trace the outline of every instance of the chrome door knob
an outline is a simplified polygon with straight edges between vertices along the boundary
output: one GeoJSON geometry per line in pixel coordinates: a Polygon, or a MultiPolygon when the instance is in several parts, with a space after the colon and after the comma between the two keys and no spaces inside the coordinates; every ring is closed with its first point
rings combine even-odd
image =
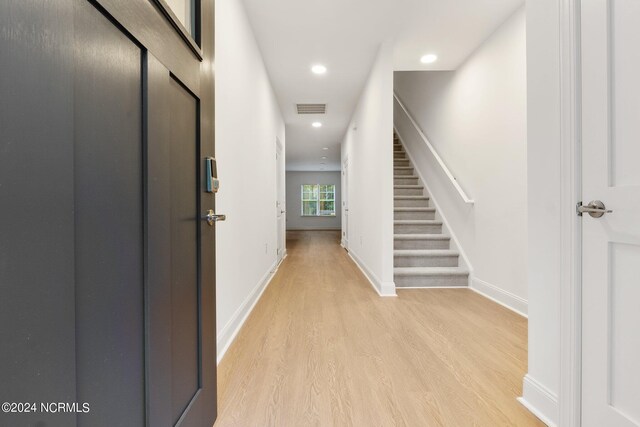
{"type": "Polygon", "coordinates": [[[583,206],[580,202],[577,207],[577,212],[580,217],[584,213],[588,213],[591,217],[596,218],[600,218],[606,213],[612,213],[612,210],[607,210],[603,202],[599,200],[594,200],[596,201],[591,201],[587,206],[583,206]]]}

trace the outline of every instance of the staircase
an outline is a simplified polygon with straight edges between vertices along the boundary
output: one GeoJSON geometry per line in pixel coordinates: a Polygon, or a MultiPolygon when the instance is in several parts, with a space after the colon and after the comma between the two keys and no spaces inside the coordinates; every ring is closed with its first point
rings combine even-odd
{"type": "Polygon", "coordinates": [[[431,206],[430,200],[420,179],[415,173],[414,169],[397,135],[394,132],[394,280],[397,288],[448,287],[464,287],[468,285],[468,270],[460,266],[459,253],[451,248],[451,240],[443,228],[443,223],[438,218],[435,208],[431,206]]]}

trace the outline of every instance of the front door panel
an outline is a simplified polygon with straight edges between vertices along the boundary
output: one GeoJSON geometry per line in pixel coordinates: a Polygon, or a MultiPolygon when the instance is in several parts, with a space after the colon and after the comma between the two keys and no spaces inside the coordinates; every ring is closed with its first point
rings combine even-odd
{"type": "Polygon", "coordinates": [[[144,403],[144,371],[143,234],[142,69],[140,48],[93,6],[84,0],[76,0],[75,5],[75,38],[74,105],[75,135],[74,139],[75,199],[74,207],[77,388],[77,401],[91,403],[91,412],[78,415],[78,426],[144,425],[144,416],[138,410],[144,403]]]}
{"type": "Polygon", "coordinates": [[[211,427],[216,416],[215,229],[200,220],[202,213],[214,207],[214,195],[205,192],[201,164],[205,156],[214,157],[213,128],[213,0],[194,1],[199,8],[201,47],[187,42],[159,0],[4,0],[0,2],[0,124],[0,321],[0,382],[3,401],[79,404],[80,412],[0,413],[0,425],[94,426],[211,427]]]}
{"type": "Polygon", "coordinates": [[[203,154],[199,134],[199,118],[200,100],[151,54],[147,53],[145,61],[147,108],[147,209],[149,213],[147,231],[147,325],[148,400],[149,426],[200,426],[208,419],[212,419],[216,388],[213,308],[215,301],[210,283],[212,276],[211,263],[206,260],[212,254],[214,231],[201,217],[205,209],[201,206],[212,202],[212,194],[204,192],[203,154]]]}
{"type": "Polygon", "coordinates": [[[197,101],[172,77],[170,81],[170,159],[171,241],[171,309],[172,323],[171,327],[172,387],[172,415],[174,423],[178,421],[197,392],[200,386],[199,339],[199,281],[198,276],[199,252],[198,231],[200,226],[198,200],[198,176],[196,171],[199,154],[197,136],[197,101]]]}

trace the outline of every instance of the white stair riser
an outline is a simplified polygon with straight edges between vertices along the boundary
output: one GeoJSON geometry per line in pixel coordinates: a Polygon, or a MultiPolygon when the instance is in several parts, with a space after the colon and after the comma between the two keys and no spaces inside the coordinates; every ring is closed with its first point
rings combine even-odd
{"type": "Polygon", "coordinates": [[[435,211],[394,211],[394,220],[435,220],[435,211]]]}
{"type": "Polygon", "coordinates": [[[399,196],[422,196],[423,194],[423,189],[421,188],[395,188],[394,191],[394,195],[399,196]]]}
{"type": "Polygon", "coordinates": [[[394,224],[394,234],[442,234],[442,224],[394,224]]]}
{"type": "Polygon", "coordinates": [[[468,284],[468,275],[453,275],[431,276],[402,276],[396,275],[394,278],[395,285],[399,288],[406,287],[466,287],[468,284]]]}
{"type": "Polygon", "coordinates": [[[406,175],[413,176],[414,174],[414,169],[412,168],[406,168],[408,169],[400,168],[394,168],[394,175],[399,176],[397,175],[402,175],[402,176],[406,175]]]}
{"type": "Polygon", "coordinates": [[[397,185],[418,185],[418,177],[394,177],[394,184],[397,185]]]}
{"type": "Polygon", "coordinates": [[[428,207],[429,203],[429,200],[425,198],[426,199],[394,199],[394,206],[397,207],[428,207]]]}
{"type": "Polygon", "coordinates": [[[417,255],[415,256],[394,256],[394,266],[397,267],[458,267],[458,255],[444,256],[417,255]]]}
{"type": "Polygon", "coordinates": [[[403,240],[405,239],[394,239],[394,249],[403,250],[417,250],[421,249],[425,250],[432,249],[450,249],[450,239],[444,240],[418,239],[403,240]]]}

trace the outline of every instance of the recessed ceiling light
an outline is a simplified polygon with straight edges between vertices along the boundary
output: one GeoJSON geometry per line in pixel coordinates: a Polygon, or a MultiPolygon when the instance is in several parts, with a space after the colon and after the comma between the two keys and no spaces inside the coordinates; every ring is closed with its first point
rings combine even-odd
{"type": "Polygon", "coordinates": [[[327,159],[327,156],[322,156],[321,159],[327,159]]]}
{"type": "Polygon", "coordinates": [[[438,58],[437,55],[433,54],[428,54],[423,56],[422,56],[420,60],[423,64],[427,64],[435,62],[438,58]]]}
{"type": "Polygon", "coordinates": [[[323,147],[323,150],[327,150],[330,148],[327,147],[323,147]]]}
{"type": "Polygon", "coordinates": [[[327,164],[323,162],[319,164],[324,165],[327,164]]]}
{"type": "Polygon", "coordinates": [[[313,122],[312,125],[313,127],[318,128],[322,127],[322,123],[320,122],[313,122]]]}
{"type": "Polygon", "coordinates": [[[314,74],[316,74],[321,75],[326,73],[327,72],[327,68],[323,65],[319,64],[315,64],[317,65],[313,65],[311,69],[314,74]]]}

